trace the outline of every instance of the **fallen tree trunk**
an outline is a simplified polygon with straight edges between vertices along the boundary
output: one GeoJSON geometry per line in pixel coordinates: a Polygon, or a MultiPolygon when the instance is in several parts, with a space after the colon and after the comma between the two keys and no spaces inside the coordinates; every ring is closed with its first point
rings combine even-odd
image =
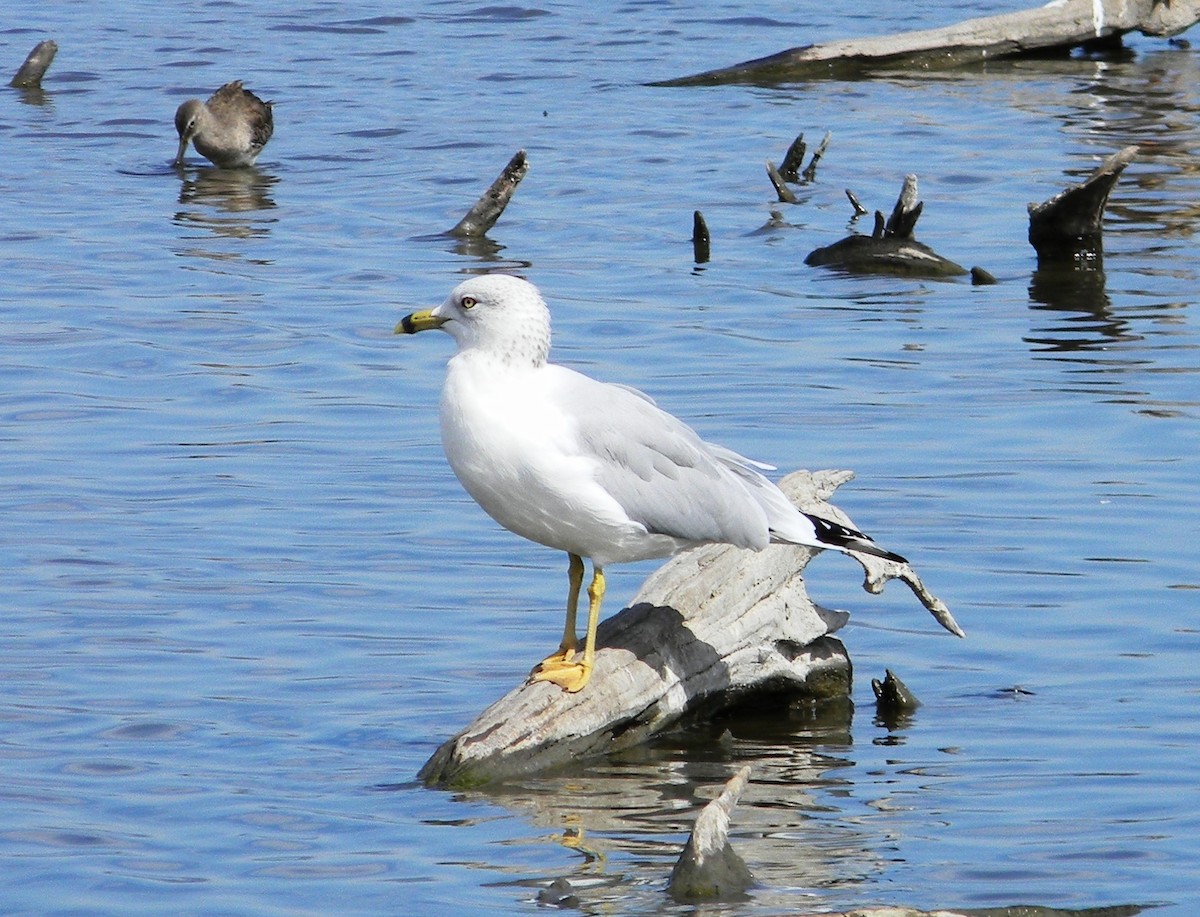
{"type": "MultiPolygon", "coordinates": [[[[418,773],[422,782],[439,786],[477,786],[632,747],[689,716],[709,715],[758,695],[846,696],[849,690],[849,662],[842,644],[830,636],[847,621],[847,613],[820,608],[807,596],[801,572],[817,550],[776,544],[756,553],[721,545],[708,545],[679,554],[648,579],[630,606],[600,625],[594,673],[587,689],[572,695],[546,683],[522,684],[481,713],[467,728],[441,746],[418,773]]],[[[877,594],[890,578],[903,579],[943,627],[962,637],[963,633],[944,604],[927,590],[910,566],[856,553],[866,573],[864,589],[877,594]]],[[[850,472],[795,472],[780,484],[800,507],[846,524],[852,523],[826,500],[850,472]]]]}
{"type": "Polygon", "coordinates": [[[1200,0],[1057,0],[1039,8],[969,20],[942,28],[798,47],[765,57],[723,68],[652,84],[662,86],[705,85],[727,83],[773,83],[825,77],[842,78],[861,76],[883,68],[922,69],[944,69],[1008,57],[1119,41],[1124,34],[1135,31],[1154,36],[1176,35],[1200,21],[1200,0]]]}

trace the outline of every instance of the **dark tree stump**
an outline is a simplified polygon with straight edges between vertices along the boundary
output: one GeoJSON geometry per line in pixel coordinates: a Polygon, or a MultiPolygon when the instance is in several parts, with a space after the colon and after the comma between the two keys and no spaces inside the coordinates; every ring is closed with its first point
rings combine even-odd
{"type": "Polygon", "coordinates": [[[1102,230],[1104,211],[1110,194],[1122,172],[1138,153],[1138,146],[1131,145],[1108,157],[1083,183],[1069,187],[1046,202],[1028,205],[1030,221],[1029,241],[1038,253],[1039,263],[1073,261],[1081,257],[1098,256],[1102,253],[1102,230]]]}

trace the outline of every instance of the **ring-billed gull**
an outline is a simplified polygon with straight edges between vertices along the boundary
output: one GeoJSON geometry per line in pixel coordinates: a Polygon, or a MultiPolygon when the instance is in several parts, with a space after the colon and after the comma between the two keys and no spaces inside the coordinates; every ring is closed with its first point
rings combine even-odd
{"type": "Polygon", "coordinates": [[[175,123],[180,140],[174,165],[182,165],[189,142],[194,143],[196,150],[218,166],[227,168],[251,166],[273,134],[273,116],[272,103],[263,101],[238,80],[223,85],[206,102],[196,99],[185,101],[177,109],[175,123]]]}
{"type": "Polygon", "coordinates": [[[551,339],[549,311],[535,285],[514,276],[493,273],[461,282],[439,307],[406,315],[395,328],[397,334],[442,329],[455,339],[458,353],[449,360],[440,406],[441,437],[448,462],[470,496],[502,526],[535,542],[569,553],[569,588],[564,634],[558,650],[533,669],[531,681],[549,681],[575,693],[589,681],[594,662],[596,630],[605,589],[604,569],[608,564],[666,557],[694,544],[725,543],[759,551],[772,542],[868,553],[904,563],[904,558],[878,547],[867,535],[833,521],[803,513],[759,470],[770,468],[700,438],[695,431],[632,388],[598,381],[548,360],[551,339]],[[588,621],[582,658],[577,658],[576,608],[584,574],[583,558],[592,560],[588,621]]]}

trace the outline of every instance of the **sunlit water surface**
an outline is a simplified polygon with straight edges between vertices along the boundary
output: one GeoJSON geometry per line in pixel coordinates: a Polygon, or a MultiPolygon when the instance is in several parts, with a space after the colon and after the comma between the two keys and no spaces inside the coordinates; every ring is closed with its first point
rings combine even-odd
{"type": "MultiPolygon", "coordinates": [[[[0,35],[9,71],[45,36],[61,46],[42,93],[0,90],[0,540],[4,568],[0,660],[0,910],[7,914],[334,914],[534,912],[539,889],[565,876],[583,913],[686,913],[663,890],[696,809],[743,763],[755,772],[734,820],[733,841],[761,883],[744,901],[704,912],[757,915],[887,904],[923,907],[1162,905],[1159,915],[1195,913],[1200,801],[1197,761],[1200,342],[1196,329],[1200,60],[1190,47],[1137,37],[1128,58],[999,65],[977,72],[763,88],[660,89],[642,84],[819,40],[915,27],[1022,6],[867,3],[851,13],[810,4],[478,6],[453,3],[172,3],[49,4],[0,12],[0,35]],[[969,633],[951,638],[899,587],[868,597],[853,561],[824,556],[809,569],[813,595],[854,615],[842,634],[856,665],[853,715],[763,714],[613,761],[483,794],[422,789],[413,776],[438,744],[516,682],[558,639],[565,559],[499,530],[462,493],[440,456],[435,409],[449,339],[393,337],[395,320],[487,266],[520,270],[541,286],[554,308],[559,361],[645,389],[712,438],[782,468],[852,468],[859,476],[835,498],[861,526],[909,557],[969,633]],[[925,209],[917,235],[950,259],[991,270],[998,285],[846,276],[803,265],[804,254],[852,227],[846,187],[872,208],[890,209],[906,172],[918,173],[925,209]],[[1025,213],[1131,142],[1143,146],[1109,201],[1102,269],[1061,279],[1037,274],[1025,213]],[[276,104],[277,132],[255,171],[219,174],[192,153],[182,176],[171,169],[174,107],[237,77],[276,104]],[[486,246],[469,250],[442,236],[519,148],[532,169],[486,246]],[[812,145],[828,130],[832,144],[798,205],[778,205],[763,169],[802,131],[812,145]],[[925,703],[902,728],[875,724],[869,679],[892,667],[925,703]],[[689,237],[696,208],[712,229],[712,261],[695,266],[689,237]]],[[[611,611],[630,597],[652,564],[611,572],[611,611]]]]}

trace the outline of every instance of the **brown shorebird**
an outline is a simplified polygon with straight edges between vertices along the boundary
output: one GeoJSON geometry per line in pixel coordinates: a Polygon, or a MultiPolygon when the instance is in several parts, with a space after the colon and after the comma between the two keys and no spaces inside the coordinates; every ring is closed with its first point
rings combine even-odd
{"type": "Polygon", "coordinates": [[[196,98],[186,101],[177,108],[175,123],[180,139],[174,165],[181,165],[189,142],[194,143],[197,151],[219,167],[240,167],[252,165],[273,133],[272,102],[264,102],[237,80],[223,85],[205,103],[196,98]]]}

